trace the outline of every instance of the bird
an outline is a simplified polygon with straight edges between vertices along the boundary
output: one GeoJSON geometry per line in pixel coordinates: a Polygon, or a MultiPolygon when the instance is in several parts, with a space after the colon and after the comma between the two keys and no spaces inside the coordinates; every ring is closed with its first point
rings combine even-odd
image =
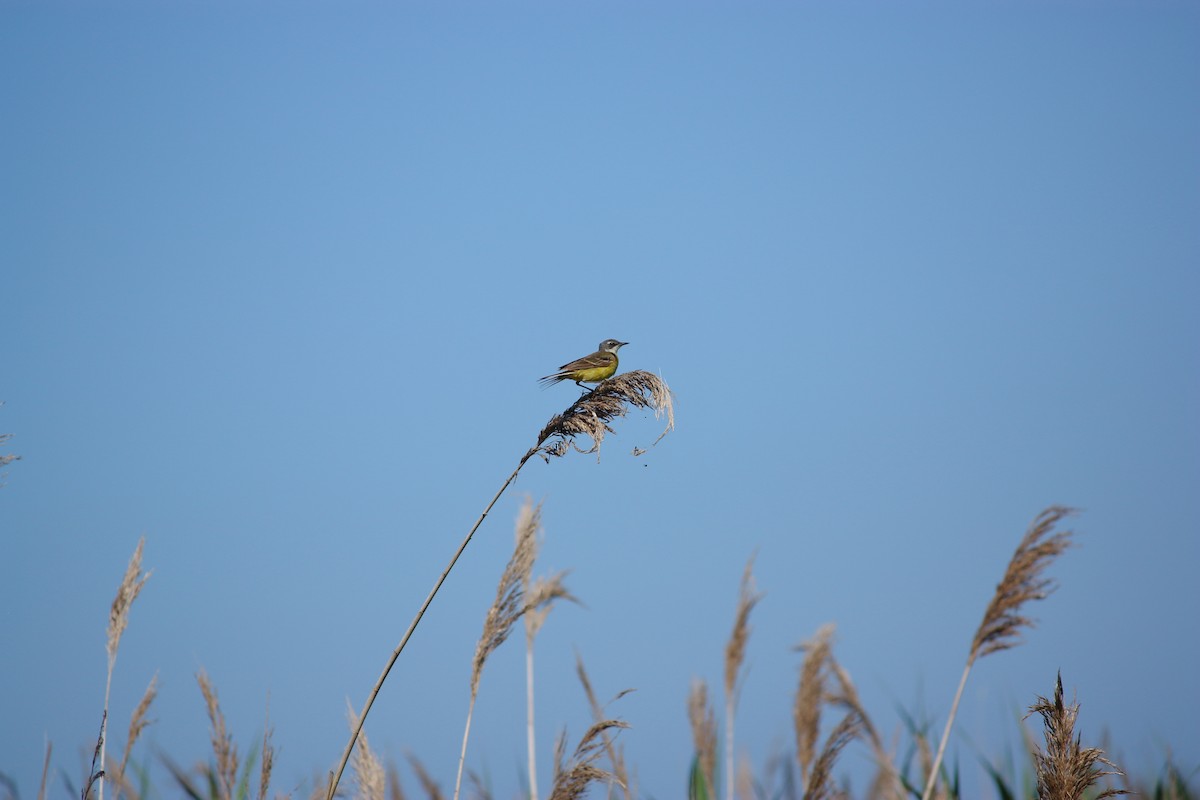
{"type": "Polygon", "coordinates": [[[540,378],[539,382],[546,386],[565,380],[572,380],[587,392],[588,388],[583,383],[598,383],[607,379],[616,373],[619,363],[617,351],[629,342],[622,342],[612,338],[601,341],[596,352],[565,364],[556,373],[540,378]]]}

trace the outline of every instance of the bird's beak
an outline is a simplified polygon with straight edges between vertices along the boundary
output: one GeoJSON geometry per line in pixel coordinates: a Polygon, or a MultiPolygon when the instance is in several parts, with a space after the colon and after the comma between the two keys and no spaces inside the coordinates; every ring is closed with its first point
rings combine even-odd
{"type": "Polygon", "coordinates": [[[619,341],[618,346],[624,346],[630,343],[628,342],[620,342],[619,341]]]}

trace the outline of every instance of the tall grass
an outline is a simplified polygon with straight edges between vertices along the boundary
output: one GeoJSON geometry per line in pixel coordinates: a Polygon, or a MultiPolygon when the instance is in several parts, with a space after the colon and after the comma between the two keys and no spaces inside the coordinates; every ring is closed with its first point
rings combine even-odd
{"type": "MultiPolygon", "coordinates": [[[[719,776],[727,799],[821,800],[851,796],[836,778],[840,756],[853,744],[865,748],[875,763],[877,774],[863,797],[873,800],[962,797],[961,782],[943,769],[948,738],[973,664],[981,657],[1014,647],[1033,623],[1026,613],[1027,603],[1047,597],[1056,587],[1044,572],[1072,544],[1072,532],[1057,527],[1072,511],[1055,505],[1037,516],[1019,543],[971,641],[967,661],[936,751],[922,726],[910,723],[909,732],[921,775],[912,781],[872,720],[847,669],[835,655],[835,626],[824,625],[804,644],[795,693],[790,706],[795,742],[794,758],[779,769],[798,771],[799,784],[785,778],[782,791],[767,792],[755,783],[748,760],[735,760],[734,717],[750,640],[750,616],[763,597],[755,586],[752,557],[743,569],[730,636],[724,648],[724,773],[719,775],[718,722],[706,682],[694,680],[686,705],[695,753],[686,779],[690,800],[715,800],[719,776]]],[[[466,773],[475,797],[491,799],[491,788],[465,766],[469,734],[484,665],[523,618],[526,636],[526,720],[529,797],[538,800],[534,728],[533,643],[555,601],[575,600],[564,584],[565,572],[534,580],[532,573],[541,537],[540,508],[525,502],[515,525],[513,554],[502,573],[472,659],[469,705],[453,795],[458,800],[466,773]]],[[[1043,744],[1029,747],[1033,777],[1029,793],[1041,800],[1094,800],[1129,793],[1133,784],[1100,748],[1084,747],[1078,728],[1079,704],[1065,702],[1061,674],[1050,698],[1038,697],[1028,711],[1041,719],[1043,744]],[[1111,785],[1113,777],[1125,780],[1124,788],[1111,785]]],[[[196,676],[210,728],[211,760],[191,773],[163,758],[178,787],[192,800],[267,800],[275,760],[269,709],[260,748],[239,752],[225,719],[214,683],[202,668],[196,676]],[[251,777],[256,760],[260,766],[254,792],[251,777]]],[[[592,723],[569,756],[565,732],[556,746],[549,800],[580,798],[591,788],[606,785],[610,798],[618,792],[627,800],[638,796],[618,735],[628,724],[610,717],[598,698],[580,656],[575,667],[592,715],[592,723]]],[[[150,723],[149,712],[160,689],[155,675],[131,715],[124,751],[119,761],[106,757],[108,703],[119,644],[128,625],[130,609],[151,574],[142,570],[143,541],[139,541],[110,609],[106,640],[107,666],[104,712],[91,768],[79,796],[89,800],[93,786],[112,782],[112,799],[146,800],[126,777],[133,747],[150,723]]],[[[347,702],[356,800],[405,800],[398,770],[373,751],[365,733],[363,717],[347,702]]],[[[1191,800],[1193,778],[1168,762],[1160,777],[1141,792],[1165,800],[1191,800]]],[[[425,797],[443,800],[444,794],[414,754],[407,758],[425,797]]],[[[1006,800],[1024,795],[1019,787],[1006,786],[990,768],[998,793],[1006,800]]],[[[322,777],[314,783],[313,800],[328,798],[336,786],[322,777]]],[[[39,800],[45,798],[52,748],[47,741],[39,800]]],[[[553,452],[540,450],[545,457],[566,454],[571,433],[561,433],[553,452]]],[[[598,413],[586,395],[572,407],[598,413]]],[[[16,800],[15,786],[0,774],[0,782],[16,800]]],[[[550,439],[540,436],[539,449],[550,439]]]]}

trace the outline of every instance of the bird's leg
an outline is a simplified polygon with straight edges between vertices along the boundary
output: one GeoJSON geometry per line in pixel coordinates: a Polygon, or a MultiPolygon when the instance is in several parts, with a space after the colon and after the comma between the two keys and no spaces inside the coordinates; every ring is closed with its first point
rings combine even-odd
{"type": "Polygon", "coordinates": [[[586,386],[580,381],[576,380],[575,382],[579,387],[583,389],[585,394],[591,393],[591,392],[595,391],[595,387],[590,388],[586,386]]]}

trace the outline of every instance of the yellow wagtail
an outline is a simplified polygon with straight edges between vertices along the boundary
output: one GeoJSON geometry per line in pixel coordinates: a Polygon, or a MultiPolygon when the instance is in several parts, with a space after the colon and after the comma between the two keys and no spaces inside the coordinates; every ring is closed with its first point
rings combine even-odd
{"type": "Polygon", "coordinates": [[[598,383],[607,379],[615,374],[619,364],[617,352],[620,348],[629,343],[611,339],[607,339],[601,342],[596,352],[564,365],[554,374],[541,378],[539,382],[547,386],[565,380],[572,380],[583,389],[588,390],[584,383],[598,383]]]}

